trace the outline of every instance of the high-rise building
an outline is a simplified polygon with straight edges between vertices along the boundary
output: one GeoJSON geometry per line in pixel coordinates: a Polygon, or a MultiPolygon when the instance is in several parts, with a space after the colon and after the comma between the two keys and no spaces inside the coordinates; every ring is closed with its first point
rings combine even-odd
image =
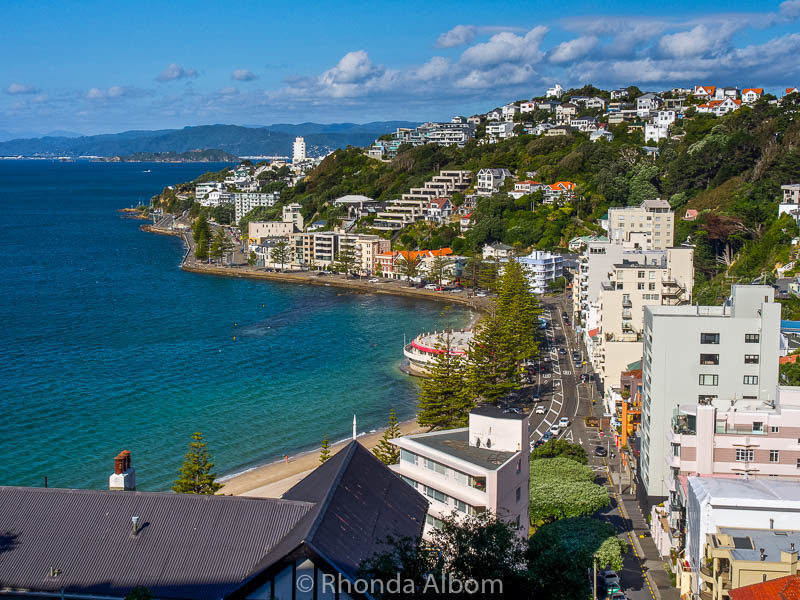
{"type": "Polygon", "coordinates": [[[730,300],[721,306],[644,306],[644,315],[642,375],[643,387],[639,467],[637,471],[641,497],[646,493],[649,504],[665,500],[675,478],[668,468],[665,455],[670,449],[665,432],[669,430],[674,409],[681,405],[702,403],[722,407],[736,399],[774,403],[778,378],[778,362],[780,351],[780,323],[781,305],[774,301],[774,291],[771,286],[733,285],[730,300]]]}
{"type": "Polygon", "coordinates": [[[609,239],[613,241],[626,242],[647,250],[654,249],[662,250],[673,245],[674,227],[674,213],[667,201],[658,198],[643,201],[639,206],[610,208],[608,214],[609,239]]]}
{"type": "Polygon", "coordinates": [[[293,163],[301,162],[306,159],[306,145],[303,137],[296,137],[296,138],[293,144],[293,163]]]}

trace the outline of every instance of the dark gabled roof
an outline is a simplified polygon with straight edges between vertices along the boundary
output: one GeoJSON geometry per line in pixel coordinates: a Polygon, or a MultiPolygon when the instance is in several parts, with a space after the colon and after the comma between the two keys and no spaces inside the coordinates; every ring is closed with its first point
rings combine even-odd
{"type": "Polygon", "coordinates": [[[0,587],[41,592],[60,592],[123,597],[135,586],[146,586],[157,598],[215,600],[225,597],[242,597],[298,552],[322,559],[347,577],[354,578],[362,561],[382,549],[387,536],[418,538],[422,532],[428,502],[357,442],[352,442],[278,499],[155,493],[0,487],[0,587]],[[139,532],[132,536],[133,516],[139,516],[139,532]],[[59,572],[51,577],[51,568],[59,572]]]}
{"type": "Polygon", "coordinates": [[[0,586],[27,590],[124,596],[135,586],[145,586],[160,598],[220,598],[235,588],[271,549],[277,545],[313,507],[312,503],[274,499],[153,493],[7,487],[0,488],[0,586]],[[139,516],[139,532],[132,536],[132,519],[139,516]],[[51,567],[59,572],[57,576],[49,576],[51,567]]]}
{"type": "Polygon", "coordinates": [[[428,505],[427,500],[379,461],[376,457],[357,442],[353,441],[283,495],[286,500],[315,502],[315,507],[284,543],[287,547],[305,543],[345,575],[355,577],[362,561],[385,549],[385,542],[389,536],[396,538],[421,536],[428,505]]]}

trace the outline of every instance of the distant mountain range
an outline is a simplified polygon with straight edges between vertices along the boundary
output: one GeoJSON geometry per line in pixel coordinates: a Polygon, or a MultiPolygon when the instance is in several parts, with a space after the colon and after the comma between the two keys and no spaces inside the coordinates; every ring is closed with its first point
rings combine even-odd
{"type": "Polygon", "coordinates": [[[194,126],[176,130],[133,130],[120,133],[74,137],[63,135],[24,139],[17,139],[0,142],[0,156],[80,156],[85,155],[109,157],[133,155],[138,153],[183,152],[201,149],[218,149],[237,156],[260,155],[291,155],[293,141],[296,136],[304,136],[309,156],[319,155],[331,150],[348,146],[365,146],[371,144],[378,136],[392,132],[399,127],[415,127],[417,123],[402,121],[386,121],[361,124],[348,123],[332,124],[305,123],[296,125],[288,124],[278,124],[260,127],[252,126],[222,125],[194,126]]]}

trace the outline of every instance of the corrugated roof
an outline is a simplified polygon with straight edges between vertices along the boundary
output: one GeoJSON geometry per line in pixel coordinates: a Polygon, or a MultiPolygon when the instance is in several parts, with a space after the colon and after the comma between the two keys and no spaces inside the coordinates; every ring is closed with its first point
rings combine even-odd
{"type": "Polygon", "coordinates": [[[7,487],[0,489],[0,526],[6,541],[0,555],[0,586],[41,591],[65,591],[101,595],[126,595],[134,586],[146,586],[158,598],[220,598],[235,588],[270,550],[278,544],[313,507],[311,503],[270,499],[154,493],[7,487]],[[139,531],[135,537],[132,533],[132,519],[139,516],[139,531]],[[49,576],[51,567],[60,573],[54,577],[49,576]]]}

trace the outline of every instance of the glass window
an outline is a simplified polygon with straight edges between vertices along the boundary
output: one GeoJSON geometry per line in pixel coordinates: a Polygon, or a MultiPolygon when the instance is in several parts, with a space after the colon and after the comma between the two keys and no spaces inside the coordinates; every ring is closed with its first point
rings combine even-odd
{"type": "Polygon", "coordinates": [[[436,518],[429,514],[426,517],[426,523],[432,527],[436,529],[441,529],[443,525],[443,520],[436,518]]]}
{"type": "Polygon", "coordinates": [[[702,344],[719,344],[720,333],[701,333],[701,337],[700,342],[702,344]]]}
{"type": "Polygon", "coordinates": [[[705,365],[719,365],[719,354],[700,354],[700,364],[705,365]]]}
{"type": "Polygon", "coordinates": [[[748,462],[753,461],[754,457],[754,450],[750,449],[736,448],[736,461],[744,462],[748,462]]]}
{"type": "Polygon", "coordinates": [[[416,489],[417,487],[417,482],[407,477],[403,476],[400,477],[407,483],[416,489]]]}
{"type": "Polygon", "coordinates": [[[647,288],[651,291],[654,291],[655,289],[655,284],[656,283],[652,282],[650,283],[649,284],[649,288],[647,288]]]}
{"type": "Polygon", "coordinates": [[[643,271],[638,271],[637,276],[639,278],[644,278],[645,276],[645,272],[643,271]]]}
{"type": "Polygon", "coordinates": [[[769,462],[774,463],[780,462],[779,461],[779,451],[777,450],[770,450],[769,457],[769,462]]]}
{"type": "Polygon", "coordinates": [[[757,385],[758,383],[758,376],[751,376],[745,375],[743,378],[743,383],[747,385],[757,385]]]}
{"type": "Polygon", "coordinates": [[[467,504],[460,500],[456,499],[455,500],[455,505],[457,510],[464,513],[467,513],[467,504]]]}
{"type": "Polygon", "coordinates": [[[650,280],[654,280],[656,279],[656,275],[655,271],[649,271],[649,278],[650,280]]]}
{"type": "Polygon", "coordinates": [[[643,290],[645,289],[645,285],[644,282],[639,282],[637,285],[637,289],[639,290],[643,290]]]}
{"type": "Polygon", "coordinates": [[[763,432],[763,422],[753,422],[752,427],[752,431],[755,433],[759,433],[763,432]]]}
{"type": "Polygon", "coordinates": [[[699,377],[699,385],[704,386],[714,386],[718,385],[718,375],[714,374],[700,374],[699,377]]]}
{"type": "Polygon", "coordinates": [[[770,428],[770,432],[773,433],[778,433],[779,431],[779,427],[777,426],[771,426],[770,428]]]}
{"type": "Polygon", "coordinates": [[[400,452],[400,457],[402,461],[409,462],[416,465],[416,460],[417,456],[415,454],[408,451],[402,448],[400,452]]]}
{"type": "Polygon", "coordinates": [[[745,354],[744,359],[745,364],[758,364],[759,362],[759,355],[746,355],[745,354]]]}
{"type": "Polygon", "coordinates": [[[759,343],[760,338],[759,334],[745,334],[745,342],[748,343],[759,343]]]}

